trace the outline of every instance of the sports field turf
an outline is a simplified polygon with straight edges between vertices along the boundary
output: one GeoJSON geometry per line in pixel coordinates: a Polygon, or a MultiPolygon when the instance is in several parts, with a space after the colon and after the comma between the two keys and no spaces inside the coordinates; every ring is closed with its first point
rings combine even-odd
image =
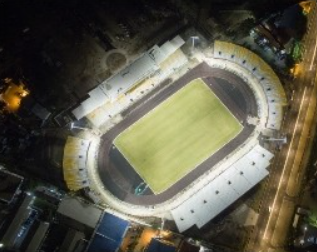
{"type": "Polygon", "coordinates": [[[155,194],[163,192],[183,177],[231,140],[244,128],[225,106],[201,79],[197,79],[192,81],[155,108],[123,132],[114,140],[114,144],[149,186],[155,194]]]}

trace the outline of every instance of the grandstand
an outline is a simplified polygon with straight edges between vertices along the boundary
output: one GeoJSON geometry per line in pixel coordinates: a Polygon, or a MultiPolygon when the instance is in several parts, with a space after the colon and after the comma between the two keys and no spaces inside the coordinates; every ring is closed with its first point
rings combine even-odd
{"type": "Polygon", "coordinates": [[[175,69],[178,69],[187,63],[187,59],[180,49],[178,49],[159,64],[159,71],[157,71],[155,75],[152,75],[141,81],[137,83],[132,85],[130,89],[125,92],[118,95],[115,101],[111,101],[109,100],[99,107],[92,112],[86,115],[86,117],[91,123],[97,127],[101,126],[108,122],[110,122],[112,118],[119,114],[126,109],[127,109],[138,100],[142,98],[146,94],[158,86],[172,74],[174,73],[175,69]]]}
{"type": "Polygon", "coordinates": [[[91,141],[69,136],[65,144],[63,162],[63,167],[64,179],[67,185],[70,190],[78,190],[85,187],[89,186],[89,184],[86,167],[87,161],[88,150],[90,146],[90,142],[91,141]]]}
{"type": "Polygon", "coordinates": [[[181,47],[185,43],[180,36],[177,36],[171,40],[165,43],[160,47],[156,45],[140,56],[140,57],[113,76],[103,82],[94,89],[88,93],[89,98],[85,100],[78,106],[72,112],[76,119],[79,120],[108,102],[114,102],[120,95],[124,94],[140,82],[160,71],[160,65],[181,47]]]}
{"type": "Polygon", "coordinates": [[[214,48],[214,58],[221,59],[231,62],[235,63],[240,66],[241,66],[249,71],[250,75],[256,77],[265,94],[268,106],[267,108],[268,112],[266,127],[273,130],[278,130],[280,129],[283,117],[283,108],[287,103],[286,95],[282,85],[278,78],[270,66],[262,59],[254,53],[245,48],[231,43],[220,41],[215,41],[214,48]]]}

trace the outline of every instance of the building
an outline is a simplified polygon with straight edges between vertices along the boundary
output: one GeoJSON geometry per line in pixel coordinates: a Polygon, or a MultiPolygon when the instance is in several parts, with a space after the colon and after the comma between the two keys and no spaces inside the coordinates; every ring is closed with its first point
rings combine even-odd
{"type": "Polygon", "coordinates": [[[294,41],[300,41],[303,35],[306,30],[306,17],[304,14],[303,8],[300,4],[296,4],[286,9],[282,12],[275,15],[274,16],[264,20],[253,29],[251,33],[254,32],[256,33],[255,40],[258,44],[262,46],[271,48],[275,53],[286,54],[284,53],[291,54],[294,46],[294,41]]]}
{"type": "Polygon", "coordinates": [[[0,203],[6,205],[8,205],[12,203],[16,197],[20,192],[21,187],[24,180],[24,178],[23,177],[3,169],[0,169],[0,203]]]}
{"type": "Polygon", "coordinates": [[[1,240],[1,243],[4,244],[4,247],[7,248],[19,250],[22,246],[22,245],[26,238],[37,216],[37,211],[31,207],[35,197],[28,193],[25,197],[22,203],[18,209],[13,219],[4,235],[1,240]]]}

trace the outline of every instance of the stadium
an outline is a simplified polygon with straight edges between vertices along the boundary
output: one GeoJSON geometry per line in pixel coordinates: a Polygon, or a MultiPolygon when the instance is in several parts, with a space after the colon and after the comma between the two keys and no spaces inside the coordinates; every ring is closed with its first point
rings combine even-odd
{"type": "Polygon", "coordinates": [[[116,74],[88,93],[89,97],[75,108],[72,113],[77,120],[88,119],[98,131],[98,135],[69,137],[65,146],[63,166],[65,180],[70,190],[77,190],[87,187],[91,189],[94,199],[98,198],[98,202],[126,214],[139,217],[155,216],[174,220],[180,232],[184,231],[194,225],[200,228],[206,224],[266,177],[269,173],[268,168],[273,155],[267,148],[263,139],[275,136],[280,128],[283,120],[283,108],[286,104],[286,96],[280,81],[272,69],[257,55],[241,46],[226,42],[216,41],[209,47],[203,50],[196,50],[194,55],[186,55],[183,49],[187,45],[180,35],[162,45],[153,47],[116,74]]]}

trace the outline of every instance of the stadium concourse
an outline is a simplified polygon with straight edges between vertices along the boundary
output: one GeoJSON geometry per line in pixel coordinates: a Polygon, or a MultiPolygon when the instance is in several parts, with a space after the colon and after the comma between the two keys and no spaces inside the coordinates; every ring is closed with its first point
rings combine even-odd
{"type": "Polygon", "coordinates": [[[216,41],[213,46],[202,51],[195,49],[194,55],[187,57],[182,50],[185,43],[182,37],[178,36],[160,47],[155,46],[118,73],[89,93],[89,98],[72,111],[77,120],[85,117],[102,133],[98,136],[93,135],[91,130],[87,129],[67,141],[64,153],[64,178],[70,190],[77,190],[88,186],[95,195],[94,200],[126,214],[141,217],[156,216],[174,220],[180,232],[184,231],[194,225],[200,228],[206,224],[262,180],[269,174],[268,170],[273,154],[260,144],[260,136],[272,136],[280,129],[283,118],[283,108],[287,101],[282,85],[272,69],[260,58],[249,50],[231,43],[216,41]],[[241,133],[226,145],[165,191],[156,195],[146,186],[141,194],[136,194],[135,189],[145,183],[131,166],[113,146],[114,139],[124,130],[192,80],[201,78],[227,107],[243,126],[241,133]],[[213,54],[207,53],[206,50],[213,50],[213,54]],[[128,74],[132,78],[125,78],[128,74]]]}

